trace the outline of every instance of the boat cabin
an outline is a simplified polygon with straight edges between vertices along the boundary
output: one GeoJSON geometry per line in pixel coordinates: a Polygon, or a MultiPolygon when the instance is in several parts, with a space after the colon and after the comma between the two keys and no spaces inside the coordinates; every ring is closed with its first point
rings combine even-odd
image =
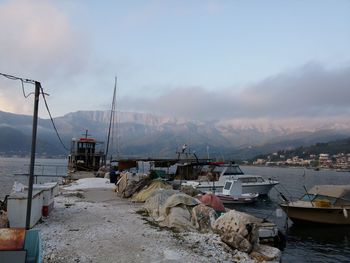
{"type": "Polygon", "coordinates": [[[88,138],[87,132],[85,137],[77,139],[73,137],[71,144],[71,151],[68,160],[68,169],[75,171],[97,171],[101,165],[105,162],[105,155],[103,150],[101,146],[103,143],[96,140],[92,138],[88,138]]]}
{"type": "Polygon", "coordinates": [[[350,206],[350,185],[316,185],[308,191],[308,193],[303,196],[300,200],[303,201],[312,202],[317,207],[322,206],[320,207],[343,206],[350,206]]]}
{"type": "Polygon", "coordinates": [[[231,177],[244,175],[243,171],[240,169],[239,165],[232,163],[223,163],[217,162],[215,163],[213,162],[211,163],[213,168],[211,172],[217,175],[217,177],[221,178],[226,180],[226,178],[231,178],[231,177]]]}
{"type": "Polygon", "coordinates": [[[242,194],[242,183],[238,180],[227,180],[224,185],[222,193],[225,195],[236,196],[241,196],[242,194]]]}

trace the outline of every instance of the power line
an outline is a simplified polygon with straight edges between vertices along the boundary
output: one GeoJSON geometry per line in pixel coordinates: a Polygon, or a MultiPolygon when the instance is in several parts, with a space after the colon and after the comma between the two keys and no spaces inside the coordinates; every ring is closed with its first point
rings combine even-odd
{"type": "Polygon", "coordinates": [[[33,84],[35,85],[35,81],[30,79],[26,79],[22,78],[7,74],[1,73],[0,74],[0,75],[5,77],[11,80],[17,80],[21,81],[22,90],[23,94],[24,97],[27,98],[31,95],[33,95],[36,93],[32,92],[28,94],[25,94],[25,92],[24,83],[33,84]]]}
{"type": "Polygon", "coordinates": [[[45,106],[49,115],[51,122],[58,138],[61,144],[66,151],[70,151],[69,150],[65,145],[62,140],[59,134],[53,119],[49,108],[47,103],[45,95],[46,95],[43,90],[42,86],[40,84],[41,94],[44,100],[45,106]]]}
{"type": "Polygon", "coordinates": [[[45,106],[50,118],[52,124],[58,138],[61,144],[66,151],[70,151],[69,150],[64,144],[59,134],[53,119],[49,108],[46,99],[45,94],[43,89],[40,83],[30,79],[26,79],[22,78],[7,74],[1,73],[0,74],[0,75],[5,77],[11,80],[17,80],[21,81],[22,87],[23,96],[26,98],[35,93],[33,92],[26,94],[25,95],[24,83],[32,84],[37,85],[37,83],[39,84],[41,92],[41,94],[44,100],[45,106]]]}

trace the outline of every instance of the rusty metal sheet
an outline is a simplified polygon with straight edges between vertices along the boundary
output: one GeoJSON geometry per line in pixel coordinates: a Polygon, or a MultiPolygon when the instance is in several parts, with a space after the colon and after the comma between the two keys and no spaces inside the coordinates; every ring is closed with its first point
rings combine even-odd
{"type": "Polygon", "coordinates": [[[25,236],[26,230],[23,228],[0,228],[0,250],[22,250],[24,246],[25,236]]]}

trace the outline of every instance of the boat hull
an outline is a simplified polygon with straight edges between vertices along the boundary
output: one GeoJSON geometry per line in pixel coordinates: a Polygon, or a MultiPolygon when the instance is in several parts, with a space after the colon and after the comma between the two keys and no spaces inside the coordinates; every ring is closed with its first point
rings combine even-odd
{"type": "MultiPolygon", "coordinates": [[[[343,225],[350,225],[350,216],[346,216],[342,208],[332,207],[299,207],[293,206],[286,204],[280,204],[281,207],[288,216],[293,222],[297,224],[314,223],[322,224],[343,225]]],[[[347,210],[350,215],[350,206],[347,210]]]]}
{"type": "Polygon", "coordinates": [[[236,197],[228,195],[220,194],[214,194],[223,202],[221,203],[228,204],[246,204],[255,202],[257,200],[258,196],[256,193],[256,195],[242,196],[236,197]]]}

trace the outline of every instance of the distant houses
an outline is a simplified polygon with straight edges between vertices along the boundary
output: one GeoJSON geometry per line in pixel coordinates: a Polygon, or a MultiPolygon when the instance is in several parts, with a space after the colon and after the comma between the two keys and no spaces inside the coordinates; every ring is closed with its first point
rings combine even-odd
{"type": "Polygon", "coordinates": [[[276,153],[272,153],[274,154],[269,155],[265,158],[259,158],[253,161],[253,165],[276,166],[296,166],[317,168],[330,169],[346,170],[350,170],[350,153],[346,154],[342,153],[334,154],[336,155],[331,155],[327,153],[321,153],[317,155],[315,154],[310,154],[308,158],[301,158],[297,156],[294,156],[287,158],[283,155],[279,155],[276,153]]]}

